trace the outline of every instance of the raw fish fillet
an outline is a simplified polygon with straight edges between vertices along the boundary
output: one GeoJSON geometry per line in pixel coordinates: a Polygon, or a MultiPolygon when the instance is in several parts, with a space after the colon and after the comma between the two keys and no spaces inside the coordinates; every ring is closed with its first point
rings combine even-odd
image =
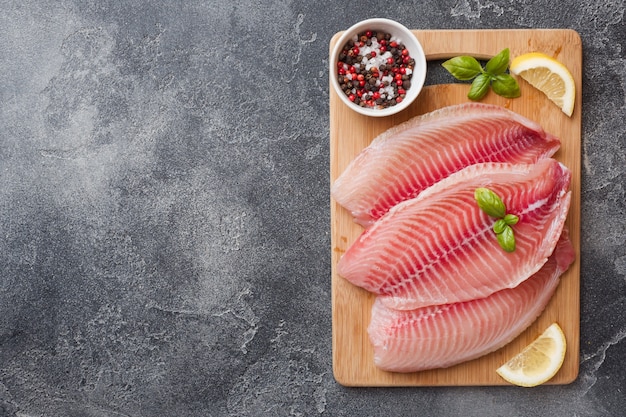
{"type": "Polygon", "coordinates": [[[552,156],[560,146],[559,139],[547,133],[536,123],[500,106],[477,103],[466,103],[440,109],[414,118],[390,129],[380,135],[354,159],[334,183],[331,189],[331,195],[339,204],[349,210],[359,224],[368,227],[397,203],[415,197],[424,189],[453,173],[473,164],[485,162],[533,163],[540,159],[552,156]]]}
{"type": "Polygon", "coordinates": [[[417,197],[397,205],[362,234],[347,250],[337,264],[337,273],[352,283],[376,294],[384,296],[381,300],[392,308],[409,310],[429,305],[445,304],[485,297],[501,289],[514,287],[539,270],[553,251],[562,231],[569,207],[571,194],[568,190],[572,173],[555,159],[547,158],[533,164],[516,165],[495,163],[487,163],[470,166],[431,186],[417,197]],[[474,190],[479,187],[487,187],[501,197],[509,213],[517,215],[520,221],[513,226],[516,242],[516,251],[509,253],[500,248],[492,228],[495,220],[480,210],[474,198],[474,190]]]}
{"type": "Polygon", "coordinates": [[[545,308],[559,283],[561,275],[575,259],[575,252],[565,230],[553,254],[539,271],[515,288],[502,290],[482,299],[440,306],[431,306],[409,311],[394,310],[385,306],[380,299],[376,300],[372,309],[372,318],[368,330],[374,349],[374,360],[376,365],[383,370],[398,372],[408,372],[447,367],[485,355],[507,344],[532,324],[545,308]]]}

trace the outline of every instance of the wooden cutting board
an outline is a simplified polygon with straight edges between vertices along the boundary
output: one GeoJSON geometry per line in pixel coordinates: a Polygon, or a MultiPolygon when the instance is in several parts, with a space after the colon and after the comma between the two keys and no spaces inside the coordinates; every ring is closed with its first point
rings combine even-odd
{"type": "MultiPolygon", "coordinates": [[[[508,345],[487,356],[449,368],[404,374],[381,371],[373,364],[373,351],[366,333],[374,296],[366,291],[354,286],[337,274],[336,265],[341,256],[363,230],[352,219],[348,212],[331,199],[332,307],[332,339],[334,376],[339,383],[348,386],[429,386],[464,385],[504,385],[509,384],[494,373],[496,369],[538,336],[542,331],[555,321],[563,328],[567,342],[567,352],[563,366],[549,384],[567,384],[577,379],[579,365],[580,291],[581,105],[582,42],[576,31],[556,30],[414,30],[423,47],[428,60],[437,60],[459,55],[470,55],[480,58],[491,57],[506,47],[510,48],[511,58],[527,52],[540,51],[556,58],[568,68],[575,79],[577,92],[574,113],[570,119],[542,94],[523,80],[519,80],[522,96],[515,99],[505,99],[491,92],[481,101],[503,106],[539,123],[547,131],[561,138],[563,144],[555,157],[572,171],[572,203],[566,224],[578,258],[562,277],[560,285],[543,314],[523,333],[508,345]]],[[[450,76],[451,84],[426,86],[412,106],[398,115],[382,118],[368,118],[350,110],[330,87],[330,176],[331,184],[355,156],[383,131],[414,116],[449,105],[467,102],[468,84],[457,82],[450,76]]],[[[339,37],[339,32],[330,41],[331,48],[339,37]]]]}

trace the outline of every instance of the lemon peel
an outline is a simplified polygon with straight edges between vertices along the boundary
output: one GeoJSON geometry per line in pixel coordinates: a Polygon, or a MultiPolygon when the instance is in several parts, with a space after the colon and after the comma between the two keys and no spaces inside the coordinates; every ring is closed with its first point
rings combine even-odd
{"type": "Polygon", "coordinates": [[[538,52],[531,52],[516,57],[511,63],[509,69],[511,73],[520,77],[542,92],[562,110],[566,114],[571,117],[575,103],[576,91],[574,78],[569,70],[559,61],[545,54],[538,52]]]}
{"type": "Polygon", "coordinates": [[[510,383],[520,386],[527,387],[533,387],[544,383],[551,379],[558,372],[562,365],[565,357],[566,347],[566,341],[565,336],[561,328],[557,323],[552,323],[545,331],[518,354],[510,359],[495,371],[503,378],[510,383]]]}

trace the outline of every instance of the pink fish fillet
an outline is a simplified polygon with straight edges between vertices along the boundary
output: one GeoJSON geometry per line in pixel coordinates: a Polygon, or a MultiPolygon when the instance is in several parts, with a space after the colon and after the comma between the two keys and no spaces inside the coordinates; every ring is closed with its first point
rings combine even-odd
{"type": "Polygon", "coordinates": [[[533,163],[540,159],[552,156],[560,146],[559,139],[547,133],[536,123],[500,106],[477,103],[467,103],[440,109],[411,119],[382,133],[354,159],[332,185],[331,196],[351,213],[359,224],[368,227],[397,203],[417,196],[421,191],[453,173],[473,164],[485,162],[533,163]]]}
{"type": "Polygon", "coordinates": [[[562,231],[569,207],[571,194],[568,190],[572,173],[556,160],[549,158],[533,164],[516,165],[496,163],[477,164],[464,169],[430,187],[417,197],[397,205],[362,234],[347,250],[338,263],[337,272],[352,283],[376,294],[384,296],[381,300],[392,308],[408,310],[429,305],[445,304],[485,297],[501,289],[514,287],[539,270],[553,251],[562,231]],[[516,243],[515,252],[507,253],[500,247],[492,228],[495,220],[483,212],[476,203],[474,193],[477,187],[487,187],[501,197],[509,213],[517,215],[520,221],[513,227],[516,243]]]}
{"type": "Polygon", "coordinates": [[[482,299],[439,306],[430,306],[414,310],[402,311],[388,308],[380,299],[376,300],[372,309],[372,316],[368,331],[374,350],[374,362],[380,369],[396,372],[410,372],[447,367],[485,355],[507,344],[532,324],[545,308],[559,283],[561,275],[575,259],[575,252],[565,230],[553,254],[539,271],[515,288],[502,290],[482,299]]]}

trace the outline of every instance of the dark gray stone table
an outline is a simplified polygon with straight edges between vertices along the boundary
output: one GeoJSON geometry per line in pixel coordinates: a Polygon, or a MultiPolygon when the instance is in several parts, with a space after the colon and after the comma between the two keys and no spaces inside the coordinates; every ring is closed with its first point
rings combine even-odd
{"type": "Polygon", "coordinates": [[[593,0],[560,2],[483,0],[320,2],[113,1],[0,1],[0,415],[13,417],[62,416],[410,416],[623,416],[626,402],[626,244],[626,121],[626,36],[623,0],[593,0]],[[581,353],[580,377],[570,385],[534,389],[479,387],[387,389],[347,389],[334,382],[331,367],[329,196],[328,42],[334,33],[366,17],[391,17],[413,28],[571,28],[579,31],[584,43],[581,353]]]}

